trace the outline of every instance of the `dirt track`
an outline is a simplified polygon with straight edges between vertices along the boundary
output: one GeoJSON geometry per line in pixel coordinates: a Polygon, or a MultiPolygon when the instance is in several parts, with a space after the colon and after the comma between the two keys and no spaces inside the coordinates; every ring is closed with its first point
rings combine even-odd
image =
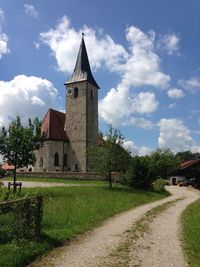
{"type": "MultiPolygon", "coordinates": [[[[79,186],[83,187],[94,186],[96,185],[88,184],[80,184],[74,183],[76,184],[68,183],[70,184],[62,183],[46,182],[37,182],[29,181],[31,182],[27,181],[21,181],[22,182],[22,188],[35,188],[40,187],[44,188],[51,187],[81,187],[79,186]]],[[[4,185],[7,187],[8,182],[7,181],[3,181],[4,185]]],[[[21,182],[19,181],[17,181],[17,182],[21,182]]]]}
{"type": "MultiPolygon", "coordinates": [[[[123,234],[126,230],[130,229],[132,224],[148,211],[153,208],[164,203],[183,197],[185,197],[174,206],[169,208],[158,217],[152,225],[152,235],[143,240],[145,242],[149,242],[149,249],[141,251],[140,259],[141,259],[139,266],[149,266],[153,267],[162,266],[171,266],[184,267],[186,263],[184,261],[178,238],[179,220],[180,214],[188,204],[196,200],[199,196],[195,190],[187,188],[172,187],[168,187],[168,189],[172,194],[172,196],[156,202],[144,205],[120,214],[109,219],[100,227],[94,230],[64,246],[53,250],[50,254],[29,266],[36,267],[50,266],[63,267],[69,266],[71,267],[92,266],[101,265],[101,261],[104,257],[108,256],[112,249],[116,248],[123,239],[123,234]],[[165,265],[161,264],[165,259],[165,265]]],[[[140,242],[144,242],[141,239],[140,242]]]]}

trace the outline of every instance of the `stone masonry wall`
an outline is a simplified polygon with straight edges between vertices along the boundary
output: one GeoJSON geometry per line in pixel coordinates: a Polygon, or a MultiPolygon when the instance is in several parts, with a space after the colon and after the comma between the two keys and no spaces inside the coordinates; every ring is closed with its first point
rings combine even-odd
{"type": "Polygon", "coordinates": [[[49,141],[45,141],[44,146],[39,150],[35,151],[36,158],[37,160],[34,168],[35,172],[40,172],[59,171],[63,171],[72,170],[73,166],[74,159],[73,158],[73,154],[68,143],[61,141],[55,141],[47,140],[49,141]],[[58,153],[59,157],[59,166],[54,166],[54,163],[55,153],[58,153]],[[64,161],[63,163],[64,158],[64,154],[68,155],[67,156],[67,166],[64,166],[64,161]],[[42,157],[43,164],[41,164],[41,159],[42,157]]]}
{"type": "Polygon", "coordinates": [[[88,146],[91,144],[96,143],[98,134],[98,89],[86,81],[66,85],[68,90],[69,87],[73,89],[78,88],[78,96],[74,98],[74,94],[66,96],[66,118],[65,129],[67,134],[70,141],[70,149],[73,153],[73,157],[72,157],[74,161],[73,166],[78,165],[78,170],[84,172],[88,170],[88,146]]]}
{"type": "MultiPolygon", "coordinates": [[[[17,175],[19,178],[22,177],[39,178],[37,177],[48,178],[56,178],[74,180],[101,180],[103,181],[108,179],[100,173],[92,172],[83,172],[85,173],[79,172],[18,172],[17,175]]],[[[120,174],[118,173],[113,173],[112,176],[114,180],[119,179],[120,179],[120,174]]]]}
{"type": "Polygon", "coordinates": [[[72,152],[75,160],[73,165],[78,164],[78,169],[85,172],[87,167],[86,166],[86,82],[79,82],[77,83],[73,83],[72,85],[68,85],[67,88],[72,88],[73,90],[78,87],[78,96],[74,98],[74,93],[73,91],[71,96],[67,95],[66,98],[66,120],[65,129],[69,139],[72,152]]]}

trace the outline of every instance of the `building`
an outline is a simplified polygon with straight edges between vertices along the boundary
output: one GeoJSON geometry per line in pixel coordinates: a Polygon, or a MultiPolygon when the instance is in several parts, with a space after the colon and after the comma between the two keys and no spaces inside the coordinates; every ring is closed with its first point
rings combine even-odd
{"type": "Polygon", "coordinates": [[[14,166],[12,165],[10,165],[6,162],[5,162],[1,165],[1,169],[5,171],[13,171],[14,170],[14,166]]]}
{"type": "Polygon", "coordinates": [[[186,185],[190,184],[194,186],[195,187],[200,187],[200,159],[196,159],[194,160],[190,160],[183,163],[174,171],[171,173],[172,175],[169,179],[170,184],[175,185],[181,183],[185,184],[186,185]]]}
{"type": "Polygon", "coordinates": [[[36,162],[34,171],[38,172],[53,171],[76,171],[87,172],[89,169],[89,157],[88,152],[90,145],[97,143],[98,133],[98,91],[99,87],[92,74],[83,36],[81,42],[73,74],[68,79],[65,84],[66,88],[66,114],[52,109],[49,109],[43,120],[41,130],[45,134],[46,138],[44,145],[40,150],[36,151],[36,162]]]}

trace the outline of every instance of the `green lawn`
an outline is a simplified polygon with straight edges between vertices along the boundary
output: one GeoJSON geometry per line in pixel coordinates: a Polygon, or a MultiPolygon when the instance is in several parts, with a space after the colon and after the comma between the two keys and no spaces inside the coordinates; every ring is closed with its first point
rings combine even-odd
{"type": "Polygon", "coordinates": [[[200,200],[197,200],[197,201],[189,205],[183,213],[182,216],[182,236],[183,240],[182,245],[183,243],[183,248],[185,252],[188,263],[188,266],[193,267],[199,267],[200,265],[200,213],[200,200]]]}
{"type": "Polygon", "coordinates": [[[94,187],[65,187],[61,188],[59,187],[44,189],[23,189],[23,195],[24,193],[37,191],[48,193],[48,196],[45,200],[44,208],[43,227],[44,236],[43,241],[39,243],[29,242],[14,242],[0,245],[0,266],[8,267],[11,266],[23,266],[54,247],[60,245],[66,240],[72,239],[74,237],[78,234],[82,233],[100,224],[105,219],[115,214],[142,204],[157,200],[167,195],[166,193],[161,194],[153,192],[138,191],[123,187],[117,187],[111,190],[106,186],[102,184],[102,186],[94,187]]]}

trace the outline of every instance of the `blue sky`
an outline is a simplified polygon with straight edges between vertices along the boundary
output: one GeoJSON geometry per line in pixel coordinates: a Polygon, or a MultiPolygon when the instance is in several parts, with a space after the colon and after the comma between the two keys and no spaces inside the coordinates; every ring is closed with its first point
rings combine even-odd
{"type": "Polygon", "coordinates": [[[81,39],[81,33],[85,32],[85,40],[94,76],[101,88],[99,92],[99,125],[101,130],[105,132],[109,123],[121,130],[126,140],[125,146],[135,154],[143,155],[157,148],[169,148],[175,152],[189,150],[200,153],[200,112],[199,101],[200,79],[200,55],[199,51],[200,43],[200,2],[196,0],[173,0],[164,1],[156,0],[96,1],[60,0],[26,1],[0,0],[0,125],[5,125],[18,114],[26,121],[28,117],[38,116],[41,120],[49,107],[65,111],[65,89],[63,84],[72,73],[81,39]]]}

